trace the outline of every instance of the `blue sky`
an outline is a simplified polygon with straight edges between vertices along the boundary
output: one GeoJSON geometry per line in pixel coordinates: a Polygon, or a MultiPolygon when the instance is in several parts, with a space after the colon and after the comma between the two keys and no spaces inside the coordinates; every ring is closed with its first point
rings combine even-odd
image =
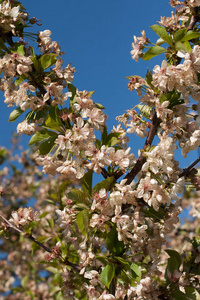
{"type": "MultiPolygon", "coordinates": [[[[162,55],[149,61],[140,61],[137,63],[132,60],[130,55],[131,45],[133,39],[133,35],[140,36],[143,29],[147,32],[147,36],[153,43],[158,38],[149,27],[159,21],[161,16],[170,16],[172,9],[166,0],[137,1],[131,0],[103,0],[99,1],[95,0],[43,0],[27,1],[23,0],[22,3],[33,18],[34,16],[41,20],[42,26],[36,26],[34,31],[49,29],[52,31],[52,39],[57,41],[65,53],[63,57],[65,66],[70,62],[76,69],[74,84],[79,90],[96,91],[93,96],[93,100],[104,105],[108,116],[108,128],[111,129],[113,124],[117,124],[115,117],[122,114],[127,109],[129,109],[137,104],[138,98],[135,92],[130,92],[127,87],[128,80],[124,77],[134,75],[145,76],[147,68],[152,69],[154,65],[160,64],[162,60],[162,55]]],[[[8,117],[13,108],[7,108],[3,101],[2,96],[1,113],[1,117],[0,122],[3,129],[1,135],[0,141],[1,145],[8,146],[12,132],[16,130],[17,122],[12,123],[8,123],[8,117]]],[[[134,137],[134,145],[138,144],[133,153],[137,154],[137,149],[143,146],[144,141],[134,137]]],[[[26,148],[28,139],[23,137],[23,143],[26,148]]],[[[192,159],[196,159],[198,154],[195,152],[192,159]]],[[[189,165],[190,157],[184,165],[189,165]]]]}

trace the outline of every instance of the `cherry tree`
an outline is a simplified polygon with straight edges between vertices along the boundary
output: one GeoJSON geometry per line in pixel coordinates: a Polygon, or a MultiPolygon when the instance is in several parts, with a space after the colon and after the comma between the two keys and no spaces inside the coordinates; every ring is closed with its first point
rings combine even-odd
{"type": "Polygon", "coordinates": [[[13,149],[0,148],[0,161],[2,165],[0,191],[1,198],[0,207],[2,251],[9,254],[0,262],[0,299],[125,299],[199,299],[200,251],[199,225],[200,211],[199,199],[200,181],[197,167],[200,157],[183,170],[174,156],[180,148],[183,157],[200,146],[199,114],[200,110],[200,34],[199,30],[200,14],[200,0],[170,1],[173,11],[171,17],[161,17],[160,21],[149,27],[155,32],[155,43],[150,42],[143,29],[140,37],[134,36],[131,53],[132,59],[147,61],[161,53],[164,60],[152,70],[148,70],[145,78],[136,75],[128,76],[128,87],[131,92],[136,91],[139,98],[139,103],[116,118],[118,123],[109,133],[106,124],[107,116],[102,105],[92,100],[93,92],[79,89],[73,85],[75,68],[70,64],[63,66],[62,52],[57,42],[51,40],[51,31],[47,30],[26,34],[26,28],[38,24],[38,20],[30,17],[19,1],[3,0],[0,5],[0,63],[1,75],[0,88],[4,93],[6,106],[14,108],[9,117],[10,123],[24,116],[24,120],[17,125],[18,134],[30,135],[29,150],[22,151],[17,137],[13,137],[13,149]],[[129,139],[132,133],[144,139],[144,145],[137,157],[133,153],[129,139]],[[186,207],[193,218],[180,225],[180,214],[186,207]],[[93,183],[95,173],[99,175],[99,182],[93,183]]]}

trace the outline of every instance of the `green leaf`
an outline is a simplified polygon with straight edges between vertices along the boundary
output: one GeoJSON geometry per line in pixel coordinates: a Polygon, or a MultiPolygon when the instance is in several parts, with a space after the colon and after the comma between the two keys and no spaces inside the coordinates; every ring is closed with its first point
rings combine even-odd
{"type": "Polygon", "coordinates": [[[175,42],[182,41],[187,32],[187,28],[183,28],[175,32],[174,36],[174,40],[175,42]]]}
{"type": "Polygon", "coordinates": [[[49,153],[53,147],[54,145],[54,143],[57,137],[57,135],[55,136],[50,137],[39,146],[39,154],[41,155],[45,155],[49,153]]]}
{"type": "Polygon", "coordinates": [[[181,105],[181,104],[185,103],[184,99],[179,99],[175,100],[171,102],[170,103],[168,107],[170,109],[175,106],[177,105],[181,105]]]}
{"type": "Polygon", "coordinates": [[[146,81],[148,85],[150,85],[153,79],[152,76],[152,71],[148,70],[147,69],[146,77],[146,81]]]}
{"type": "Polygon", "coordinates": [[[93,103],[95,104],[97,108],[101,109],[105,109],[105,107],[103,105],[98,103],[93,103]]]}
{"type": "Polygon", "coordinates": [[[89,170],[82,178],[81,181],[81,185],[84,192],[88,194],[88,196],[91,196],[92,194],[92,182],[93,174],[93,170],[89,170]]]}
{"type": "Polygon", "coordinates": [[[159,25],[156,24],[149,27],[161,38],[172,47],[173,47],[173,41],[171,37],[167,32],[165,28],[159,25]]]}
{"type": "Polygon", "coordinates": [[[101,140],[102,145],[105,145],[105,142],[108,134],[107,129],[106,125],[105,127],[104,125],[104,129],[102,133],[101,140]]]}
{"type": "Polygon", "coordinates": [[[191,51],[191,47],[189,43],[190,42],[183,42],[179,41],[175,43],[175,49],[178,51],[182,51],[189,52],[191,51]]]}
{"type": "Polygon", "coordinates": [[[165,274],[166,279],[168,279],[170,275],[174,275],[172,274],[176,271],[174,270],[178,270],[181,264],[181,258],[180,254],[177,251],[169,249],[167,250],[165,250],[170,257],[168,258],[168,262],[165,274]]]}
{"type": "Polygon", "coordinates": [[[52,238],[48,236],[49,237],[45,236],[41,236],[36,239],[41,243],[45,243],[47,242],[52,238]]]}
{"type": "Polygon", "coordinates": [[[148,119],[149,119],[151,111],[152,111],[152,108],[147,105],[143,105],[139,104],[135,106],[140,110],[140,111],[145,118],[148,119]]]}
{"type": "Polygon", "coordinates": [[[1,37],[0,39],[0,49],[3,50],[7,50],[7,46],[6,48],[5,43],[1,37]]]}
{"type": "Polygon", "coordinates": [[[44,218],[47,214],[50,214],[47,212],[43,212],[39,217],[40,219],[44,218]]]}
{"type": "Polygon", "coordinates": [[[10,113],[9,118],[9,122],[12,122],[16,120],[24,111],[19,107],[17,108],[10,113]]]}
{"type": "Polygon", "coordinates": [[[143,56],[142,59],[145,60],[149,60],[154,57],[158,55],[166,52],[166,49],[162,47],[158,46],[153,46],[152,48],[151,46],[143,56]]]}
{"type": "Polygon", "coordinates": [[[186,41],[194,39],[200,37],[200,33],[195,31],[188,31],[182,39],[182,41],[186,41]]]}
{"type": "Polygon", "coordinates": [[[89,91],[88,93],[88,97],[91,98],[91,96],[96,92],[94,91],[89,91]]]}
{"type": "Polygon", "coordinates": [[[186,297],[187,295],[188,299],[193,300],[200,300],[200,295],[196,289],[192,287],[185,287],[186,297]]]}
{"type": "Polygon", "coordinates": [[[171,299],[178,300],[192,300],[188,298],[184,293],[179,290],[178,290],[174,292],[173,291],[172,296],[173,298],[171,299]]]}
{"type": "Polygon", "coordinates": [[[52,118],[51,117],[49,114],[45,122],[45,126],[46,128],[54,130],[60,132],[61,130],[60,126],[57,121],[56,121],[52,118]]]}
{"type": "Polygon", "coordinates": [[[116,229],[116,228],[115,224],[111,229],[107,236],[106,241],[108,250],[113,254],[117,256],[121,254],[125,251],[125,246],[123,241],[119,241],[118,238],[118,233],[116,229]]]}
{"type": "Polygon", "coordinates": [[[52,217],[51,219],[47,219],[47,221],[49,225],[49,226],[53,231],[54,225],[54,220],[52,217]]]}
{"type": "Polygon", "coordinates": [[[55,64],[57,60],[56,58],[56,54],[50,53],[52,54],[45,54],[40,57],[39,61],[41,65],[43,70],[44,70],[55,64]]]}
{"type": "Polygon", "coordinates": [[[121,142],[121,140],[117,138],[122,134],[118,132],[113,132],[109,134],[108,134],[104,140],[104,145],[109,146],[107,147],[111,147],[121,142]]]}
{"type": "Polygon", "coordinates": [[[102,145],[101,141],[97,139],[95,141],[95,146],[98,148],[96,149],[100,149],[102,145]]]}
{"type": "Polygon", "coordinates": [[[60,116],[59,117],[59,112],[58,105],[56,106],[49,106],[49,114],[52,119],[58,124],[61,126],[62,126],[62,122],[60,116]]]}
{"type": "Polygon", "coordinates": [[[21,284],[23,288],[25,288],[27,283],[29,280],[29,275],[24,276],[21,280],[21,284]]]}
{"type": "Polygon", "coordinates": [[[104,180],[96,184],[93,188],[92,193],[98,192],[102,189],[104,188],[108,191],[110,188],[114,180],[114,177],[109,177],[104,180]]]}
{"type": "Polygon", "coordinates": [[[27,113],[25,119],[28,120],[33,120],[35,115],[35,112],[33,111],[31,111],[27,113]]]}
{"type": "Polygon", "coordinates": [[[31,57],[31,59],[32,61],[36,71],[38,74],[42,72],[43,71],[39,60],[35,54],[31,57]]]}
{"type": "Polygon", "coordinates": [[[104,266],[104,268],[100,275],[101,282],[102,282],[108,289],[115,275],[115,267],[113,263],[108,264],[105,268],[104,266]]]}
{"type": "Polygon", "coordinates": [[[14,46],[15,50],[14,48],[13,52],[17,52],[19,55],[20,56],[24,56],[25,52],[24,51],[24,45],[19,43],[15,43],[14,46]]]}
{"type": "Polygon", "coordinates": [[[19,76],[15,81],[15,85],[17,86],[21,83],[26,79],[27,79],[27,76],[23,74],[19,76]]]}
{"type": "Polygon", "coordinates": [[[80,203],[91,204],[88,198],[88,194],[80,190],[76,189],[70,189],[70,192],[68,194],[68,198],[75,201],[75,202],[80,203]]]}
{"type": "Polygon", "coordinates": [[[78,227],[84,236],[87,236],[89,224],[89,213],[87,209],[82,210],[79,214],[78,214],[76,219],[78,227]]]}
{"type": "Polygon", "coordinates": [[[174,257],[176,260],[178,264],[178,269],[180,267],[181,263],[181,258],[180,254],[176,251],[174,250],[168,249],[164,251],[168,253],[167,254],[171,257],[170,258],[174,257]]]}
{"type": "Polygon", "coordinates": [[[131,264],[132,275],[133,279],[137,281],[138,282],[141,280],[142,274],[140,267],[136,264],[134,263],[131,264]]]}
{"type": "Polygon", "coordinates": [[[29,145],[29,146],[42,141],[49,138],[49,137],[53,137],[57,138],[58,135],[55,132],[46,130],[40,130],[42,131],[37,131],[31,138],[28,145],[29,145]]]}
{"type": "Polygon", "coordinates": [[[76,101],[76,90],[77,90],[75,86],[69,82],[68,85],[68,91],[72,93],[72,96],[70,98],[70,106],[72,106],[76,101]]]}
{"type": "Polygon", "coordinates": [[[67,180],[63,182],[59,185],[59,195],[62,195],[60,196],[64,195],[65,192],[71,183],[71,181],[69,180],[67,180]]]}

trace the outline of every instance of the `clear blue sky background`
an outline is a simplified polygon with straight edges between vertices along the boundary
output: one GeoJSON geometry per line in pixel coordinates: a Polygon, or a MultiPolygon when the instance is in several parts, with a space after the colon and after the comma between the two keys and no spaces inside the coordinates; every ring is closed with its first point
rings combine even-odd
{"type": "MultiPolygon", "coordinates": [[[[57,41],[65,53],[63,57],[65,66],[70,62],[76,69],[74,84],[79,90],[96,91],[93,96],[93,100],[104,105],[108,116],[108,128],[111,129],[113,124],[117,124],[115,117],[122,114],[126,110],[136,105],[138,101],[138,97],[135,92],[130,92],[127,87],[128,80],[124,77],[134,75],[145,76],[147,68],[152,69],[155,64],[160,64],[162,60],[162,55],[149,61],[141,61],[137,63],[132,60],[130,55],[131,45],[133,41],[133,35],[140,36],[143,29],[147,32],[147,36],[153,43],[158,38],[149,27],[159,21],[161,16],[170,16],[172,9],[166,0],[148,0],[144,1],[128,0],[56,0],[28,1],[23,0],[22,3],[33,18],[34,16],[41,20],[42,27],[35,26],[35,31],[49,29],[52,31],[52,39],[57,41]]],[[[0,144],[9,147],[11,134],[16,128],[17,122],[12,123],[8,123],[8,117],[13,108],[7,108],[3,101],[2,96],[1,113],[1,129],[0,144]]],[[[144,141],[134,137],[134,147],[133,152],[137,155],[137,150],[143,146],[144,141]]],[[[182,162],[182,166],[186,166],[190,162],[197,158],[197,150],[186,161],[182,162]]],[[[23,137],[23,143],[26,148],[28,139],[23,137]]]]}

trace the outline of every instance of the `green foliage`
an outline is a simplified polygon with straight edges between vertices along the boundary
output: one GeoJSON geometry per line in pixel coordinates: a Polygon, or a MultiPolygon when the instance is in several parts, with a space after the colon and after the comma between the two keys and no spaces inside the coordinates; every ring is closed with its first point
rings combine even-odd
{"type": "Polygon", "coordinates": [[[89,224],[89,213],[87,209],[82,210],[80,213],[79,212],[76,219],[78,227],[84,236],[87,236],[89,224]]]}
{"type": "Polygon", "coordinates": [[[106,265],[100,275],[101,281],[107,288],[109,288],[112,281],[115,275],[115,267],[113,263],[109,263],[107,266],[106,265]]]}
{"type": "Polygon", "coordinates": [[[175,290],[177,291],[172,292],[172,295],[173,299],[178,300],[200,300],[200,295],[195,288],[191,287],[188,286],[187,288],[187,286],[183,289],[185,289],[185,293],[184,293],[179,290],[175,290]]]}
{"type": "Polygon", "coordinates": [[[27,79],[27,76],[24,74],[20,75],[15,81],[15,85],[17,86],[25,80],[27,79]]]}
{"type": "Polygon", "coordinates": [[[147,69],[146,77],[146,81],[148,85],[151,85],[152,79],[153,81],[152,75],[152,71],[148,70],[147,69]]]}
{"type": "Polygon", "coordinates": [[[181,29],[176,31],[174,35],[174,41],[175,43],[179,41],[182,41],[185,36],[187,32],[187,28],[183,28],[181,29]]]}
{"type": "Polygon", "coordinates": [[[17,108],[10,113],[9,118],[9,122],[12,122],[16,120],[24,111],[19,107],[17,108]]]}
{"type": "Polygon", "coordinates": [[[110,231],[107,236],[106,241],[107,247],[111,254],[115,255],[117,256],[123,254],[125,250],[125,246],[123,241],[119,241],[118,238],[118,233],[115,225],[113,225],[110,231]]]}
{"type": "Polygon", "coordinates": [[[105,109],[105,107],[103,105],[99,103],[95,103],[96,107],[100,109],[105,109]]]}
{"type": "Polygon", "coordinates": [[[121,135],[121,133],[115,132],[112,133],[108,134],[105,139],[106,140],[102,141],[102,144],[108,146],[108,147],[112,147],[117,144],[121,142],[120,139],[117,138],[121,135]]]}
{"type": "Polygon", "coordinates": [[[89,170],[89,171],[85,173],[86,174],[82,177],[81,181],[81,185],[84,193],[85,193],[90,197],[92,194],[92,182],[93,174],[93,170],[89,170]]]}
{"type": "Polygon", "coordinates": [[[52,149],[54,147],[55,141],[57,137],[57,135],[53,136],[50,137],[41,144],[40,145],[38,151],[39,149],[39,154],[41,155],[45,155],[49,153],[52,149]]]}
{"type": "Polygon", "coordinates": [[[167,250],[165,250],[170,257],[168,258],[168,262],[166,270],[165,276],[167,280],[172,276],[175,271],[175,270],[179,270],[179,268],[181,264],[181,258],[180,254],[177,251],[169,249],[167,250]]]}
{"type": "Polygon", "coordinates": [[[199,37],[200,37],[200,33],[199,32],[190,30],[190,32],[189,30],[181,40],[183,41],[187,41],[195,39],[199,37]]]}
{"type": "Polygon", "coordinates": [[[135,106],[140,110],[140,113],[147,119],[149,119],[151,111],[152,111],[152,108],[147,105],[146,105],[139,104],[135,106]]]}
{"type": "Polygon", "coordinates": [[[111,189],[110,188],[112,185],[114,181],[114,177],[112,176],[113,177],[109,177],[102,181],[98,183],[93,187],[92,191],[93,195],[96,191],[97,193],[102,189],[106,189],[107,191],[111,189]]]}
{"type": "Polygon", "coordinates": [[[16,52],[20,55],[18,56],[24,56],[25,55],[24,46],[23,44],[19,43],[15,43],[14,45],[14,49],[10,50],[14,53],[16,52]]]}
{"type": "MultiPolygon", "coordinates": [[[[0,147],[0,164],[2,164],[7,158],[8,152],[6,148],[0,147]]],[[[0,173],[1,175],[1,171],[0,173]]]]}
{"type": "Polygon", "coordinates": [[[166,49],[162,47],[155,45],[157,46],[150,47],[147,51],[143,56],[142,59],[145,60],[149,60],[154,57],[161,54],[166,52],[166,49]]]}
{"type": "Polygon", "coordinates": [[[47,130],[40,130],[42,131],[37,131],[31,138],[29,142],[29,146],[34,145],[32,144],[36,144],[42,141],[49,139],[51,137],[55,137],[56,139],[58,135],[55,132],[47,130]]]}
{"type": "Polygon", "coordinates": [[[142,273],[140,268],[137,264],[133,263],[131,263],[126,259],[128,258],[124,259],[125,258],[114,256],[116,257],[114,257],[118,264],[118,268],[120,271],[120,277],[122,274],[122,278],[125,274],[127,280],[125,281],[128,282],[132,285],[134,285],[135,282],[139,282],[141,279],[142,273]]]}
{"type": "Polygon", "coordinates": [[[56,131],[61,132],[63,131],[62,127],[63,125],[61,120],[59,116],[59,111],[57,106],[50,106],[49,109],[49,114],[45,122],[45,126],[44,124],[43,127],[49,129],[56,131]]]}
{"type": "Polygon", "coordinates": [[[69,193],[68,194],[68,198],[75,201],[77,203],[83,203],[87,205],[90,205],[91,204],[88,197],[88,193],[86,192],[81,191],[81,190],[73,188],[71,188],[69,193]]]}
{"type": "Polygon", "coordinates": [[[165,28],[159,25],[156,24],[149,27],[161,38],[172,47],[173,47],[173,41],[171,37],[167,32],[165,28]]]}
{"type": "Polygon", "coordinates": [[[187,42],[183,42],[179,41],[175,43],[175,49],[178,51],[191,52],[191,48],[190,43],[186,41],[187,42]]]}
{"type": "Polygon", "coordinates": [[[56,58],[56,54],[50,53],[52,54],[46,54],[42,55],[39,59],[39,62],[43,70],[44,70],[55,64],[57,60],[56,58]]]}
{"type": "Polygon", "coordinates": [[[76,101],[76,88],[72,83],[68,82],[68,84],[67,84],[69,92],[73,93],[72,94],[72,96],[70,98],[70,106],[72,106],[76,101]]]}

